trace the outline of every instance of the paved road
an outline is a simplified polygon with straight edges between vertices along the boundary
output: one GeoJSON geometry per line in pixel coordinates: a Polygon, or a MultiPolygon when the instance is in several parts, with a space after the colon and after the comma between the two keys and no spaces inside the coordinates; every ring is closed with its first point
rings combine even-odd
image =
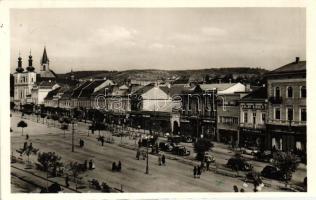
{"type": "MultiPolygon", "coordinates": [[[[229,192],[233,191],[233,186],[242,187],[242,180],[208,172],[202,175],[201,179],[194,179],[192,173],[192,166],[173,160],[167,160],[167,166],[158,166],[156,156],[150,155],[149,164],[150,174],[146,176],[145,171],[146,162],[143,160],[136,160],[134,151],[128,149],[122,148],[115,144],[105,144],[103,147],[97,142],[96,137],[97,134],[88,136],[86,130],[80,133],[76,133],[75,144],[79,144],[79,138],[85,139],[85,146],[81,149],[76,145],[75,152],[71,152],[71,135],[69,131],[66,132],[66,137],[63,136],[63,131],[57,128],[50,127],[48,130],[47,125],[33,122],[29,120],[25,120],[29,125],[24,131],[30,135],[30,142],[32,142],[34,147],[39,148],[41,152],[48,151],[55,151],[62,156],[62,160],[67,163],[70,161],[78,161],[83,163],[86,160],[94,159],[96,165],[96,169],[85,173],[81,175],[85,181],[96,177],[100,182],[106,181],[110,186],[120,188],[122,184],[124,192],[217,192],[224,191],[229,192]],[[111,171],[111,165],[113,161],[117,162],[121,160],[123,172],[119,173],[111,171]]],[[[13,115],[11,119],[13,132],[11,133],[12,145],[11,147],[14,154],[15,150],[23,145],[25,138],[21,136],[21,130],[15,126],[21,118],[13,115]]],[[[264,187],[264,191],[273,191],[273,188],[264,187]]],[[[252,191],[253,187],[249,186],[248,188],[243,188],[247,191],[252,191]]],[[[31,156],[31,160],[35,161],[37,156],[31,156]]],[[[77,127],[81,127],[80,123],[77,127]]]]}

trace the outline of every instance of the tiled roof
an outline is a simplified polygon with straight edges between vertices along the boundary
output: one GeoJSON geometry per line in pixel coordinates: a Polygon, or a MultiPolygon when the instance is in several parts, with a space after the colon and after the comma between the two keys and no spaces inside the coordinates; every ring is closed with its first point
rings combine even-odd
{"type": "Polygon", "coordinates": [[[266,87],[262,87],[252,92],[241,99],[241,101],[256,100],[263,100],[267,98],[267,89],[266,87]]]}
{"type": "Polygon", "coordinates": [[[81,85],[74,89],[72,94],[72,98],[77,98],[79,96],[82,89],[91,83],[91,81],[85,81],[85,82],[81,84],[81,85]]]}
{"type": "Polygon", "coordinates": [[[45,96],[45,100],[52,100],[54,96],[58,94],[61,89],[61,87],[59,87],[49,92],[48,93],[46,97],[45,96]]]}
{"type": "Polygon", "coordinates": [[[181,94],[186,92],[190,90],[191,87],[187,87],[189,86],[186,84],[175,84],[171,86],[169,90],[170,91],[170,95],[173,96],[177,95],[181,95],[181,94]]]}
{"type": "Polygon", "coordinates": [[[87,98],[91,97],[92,93],[93,93],[95,88],[99,86],[106,81],[104,80],[96,80],[92,82],[81,90],[81,92],[78,97],[81,98],[87,98]]]}
{"type": "Polygon", "coordinates": [[[306,72],[306,61],[301,61],[297,62],[293,62],[276,69],[266,74],[269,76],[269,75],[284,74],[291,73],[306,72]]]}
{"type": "Polygon", "coordinates": [[[201,84],[199,85],[201,89],[205,91],[208,90],[212,90],[217,89],[219,91],[223,91],[235,85],[237,83],[222,83],[218,84],[201,84]]]}

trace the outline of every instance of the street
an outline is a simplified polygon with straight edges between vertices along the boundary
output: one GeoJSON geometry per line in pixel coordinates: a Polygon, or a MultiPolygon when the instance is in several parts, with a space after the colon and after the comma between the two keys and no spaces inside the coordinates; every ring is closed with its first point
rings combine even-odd
{"type": "MultiPolygon", "coordinates": [[[[193,166],[179,161],[167,159],[166,166],[159,166],[157,156],[149,155],[149,175],[145,174],[146,160],[137,160],[135,151],[125,148],[119,147],[120,138],[115,137],[115,144],[104,143],[101,147],[101,143],[97,141],[98,132],[88,134],[87,124],[79,123],[75,127],[75,152],[71,152],[71,124],[64,138],[64,133],[61,129],[53,127],[47,128],[47,124],[42,124],[42,119],[39,120],[40,123],[36,123],[36,118],[32,116],[32,121],[27,119],[22,119],[29,125],[24,129],[24,136],[21,136],[21,128],[17,128],[17,124],[21,119],[21,113],[13,113],[11,119],[11,127],[13,131],[11,134],[11,151],[14,156],[19,157],[16,149],[21,148],[25,141],[25,134],[29,135],[29,142],[32,142],[34,148],[39,148],[39,152],[55,152],[62,157],[63,163],[68,163],[71,161],[76,161],[83,163],[92,159],[95,163],[96,168],[80,174],[82,181],[88,183],[88,181],[94,178],[102,182],[106,182],[109,186],[123,189],[124,192],[233,192],[233,187],[235,184],[239,188],[243,188],[243,182],[240,178],[236,178],[210,172],[204,172],[200,179],[193,179],[193,166]],[[112,163],[122,161],[122,172],[111,172],[112,163]],[[84,140],[85,144],[81,149],[79,146],[79,139],[84,140]]],[[[223,165],[226,161],[232,155],[228,154],[218,153],[213,152],[217,162],[223,165]]],[[[252,161],[257,171],[267,164],[252,161]]],[[[278,191],[277,187],[273,186],[271,187],[264,187],[262,191],[278,191]]],[[[249,186],[243,189],[247,192],[253,192],[253,184],[248,184],[249,186]]],[[[124,138],[124,142],[133,145],[135,141],[124,138]]],[[[33,163],[36,162],[37,156],[33,155],[29,157],[33,163]]],[[[307,173],[298,169],[299,177],[302,177],[301,173],[307,173]]],[[[87,187],[81,192],[91,192],[87,187]]],[[[72,182],[69,187],[74,187],[72,182]]],[[[65,184],[61,178],[61,184],[65,184]]],[[[193,153],[192,149],[189,150],[193,153]]]]}

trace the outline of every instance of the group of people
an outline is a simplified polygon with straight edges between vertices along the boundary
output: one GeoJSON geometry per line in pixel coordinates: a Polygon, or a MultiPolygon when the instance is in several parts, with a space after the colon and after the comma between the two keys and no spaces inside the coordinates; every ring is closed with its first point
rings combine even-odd
{"type": "Polygon", "coordinates": [[[193,172],[194,178],[200,178],[200,177],[202,173],[202,168],[199,164],[198,166],[194,166],[193,172]]]}
{"type": "Polygon", "coordinates": [[[141,151],[139,148],[136,153],[136,159],[139,160],[141,155],[142,155],[143,160],[145,160],[147,156],[147,153],[145,151],[141,151]]]}
{"type": "Polygon", "coordinates": [[[82,148],[84,145],[84,140],[80,139],[79,142],[79,146],[82,148]]]}
{"type": "Polygon", "coordinates": [[[120,160],[116,166],[116,162],[113,162],[112,165],[112,170],[113,172],[118,171],[116,172],[121,172],[122,168],[122,165],[120,160]]]}
{"type": "Polygon", "coordinates": [[[164,165],[166,165],[166,159],[164,154],[160,155],[158,157],[158,164],[159,166],[164,165]]]}

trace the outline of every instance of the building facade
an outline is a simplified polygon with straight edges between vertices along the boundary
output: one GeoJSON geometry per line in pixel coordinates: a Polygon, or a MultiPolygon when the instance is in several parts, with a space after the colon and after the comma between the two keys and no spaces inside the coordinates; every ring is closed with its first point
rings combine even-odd
{"type": "Polygon", "coordinates": [[[240,141],[239,143],[241,147],[257,147],[260,149],[267,149],[266,130],[267,108],[268,101],[267,103],[267,87],[262,87],[247,95],[240,100],[240,141]]]}
{"type": "Polygon", "coordinates": [[[269,101],[268,106],[268,117],[267,121],[268,145],[271,148],[278,149],[284,151],[290,151],[299,150],[306,151],[306,128],[307,116],[306,99],[307,95],[306,90],[306,61],[301,61],[297,57],[295,61],[272,71],[267,74],[267,79],[268,97],[269,101]]]}

